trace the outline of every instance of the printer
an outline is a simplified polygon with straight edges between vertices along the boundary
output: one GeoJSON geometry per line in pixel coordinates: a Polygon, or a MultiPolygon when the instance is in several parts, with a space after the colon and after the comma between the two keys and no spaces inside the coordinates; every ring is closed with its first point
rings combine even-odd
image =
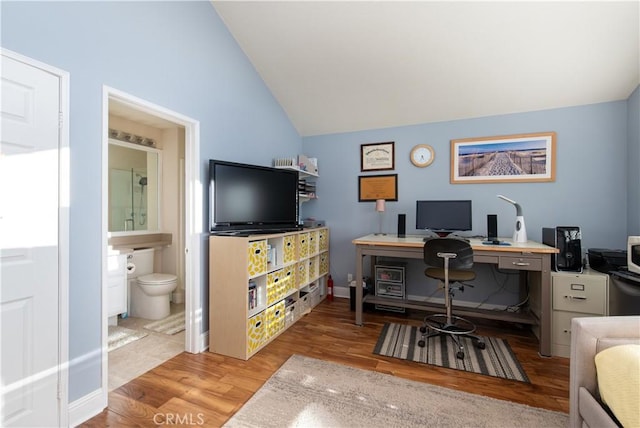
{"type": "Polygon", "coordinates": [[[627,250],[591,248],[588,251],[588,261],[590,268],[603,273],[608,273],[619,270],[622,268],[626,268],[627,264],[627,250]]]}

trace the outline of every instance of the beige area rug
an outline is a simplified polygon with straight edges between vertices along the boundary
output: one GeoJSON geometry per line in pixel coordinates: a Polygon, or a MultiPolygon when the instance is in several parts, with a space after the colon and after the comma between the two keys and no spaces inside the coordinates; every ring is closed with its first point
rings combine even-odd
{"type": "Polygon", "coordinates": [[[144,328],[152,331],[169,335],[172,335],[185,330],[185,312],[184,311],[171,315],[163,319],[144,325],[144,328]]]}
{"type": "Polygon", "coordinates": [[[373,353],[376,354],[454,369],[529,383],[529,379],[506,340],[492,337],[483,337],[486,347],[485,349],[479,349],[474,346],[472,339],[463,337],[459,339],[465,348],[464,360],[456,358],[457,347],[450,338],[443,336],[430,337],[426,342],[425,347],[418,347],[418,341],[423,337],[418,327],[402,324],[386,323],[383,327],[373,353]]]}
{"type": "Polygon", "coordinates": [[[286,427],[368,427],[436,428],[461,427],[543,427],[547,428],[568,426],[568,415],[441,387],[306,357],[294,355],[284,364],[224,426],[229,427],[279,428],[286,427]]]}
{"type": "Polygon", "coordinates": [[[147,333],[126,328],[118,326],[108,326],[108,353],[123,346],[147,336],[147,333]]]}

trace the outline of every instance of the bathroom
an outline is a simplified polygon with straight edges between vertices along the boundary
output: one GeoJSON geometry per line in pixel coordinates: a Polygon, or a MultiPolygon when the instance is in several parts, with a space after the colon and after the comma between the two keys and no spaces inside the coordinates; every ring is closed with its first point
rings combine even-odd
{"type": "MultiPolygon", "coordinates": [[[[123,267],[123,291],[116,295],[122,297],[117,310],[109,312],[108,382],[110,391],[116,388],[185,350],[185,260],[184,251],[185,211],[184,196],[185,128],[174,123],[136,110],[125,103],[110,98],[108,124],[109,129],[108,158],[108,259],[118,260],[123,267]]],[[[114,299],[109,285],[107,299],[114,299]]],[[[112,307],[114,303],[109,301],[107,306],[112,307]]]]}

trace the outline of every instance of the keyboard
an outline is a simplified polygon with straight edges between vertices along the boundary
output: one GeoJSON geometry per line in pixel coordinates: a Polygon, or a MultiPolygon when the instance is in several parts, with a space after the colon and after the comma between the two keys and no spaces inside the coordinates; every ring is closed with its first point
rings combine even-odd
{"type": "Polygon", "coordinates": [[[510,246],[511,244],[507,242],[503,241],[496,240],[493,240],[489,241],[482,241],[482,244],[485,245],[504,246],[510,246]]]}
{"type": "MultiPolygon", "coordinates": [[[[445,239],[456,239],[464,241],[468,243],[469,241],[470,243],[469,239],[459,236],[448,236],[450,237],[445,237],[445,239]]],[[[425,242],[432,239],[439,238],[441,238],[437,236],[426,236],[428,237],[424,237],[423,240],[425,242]]]]}

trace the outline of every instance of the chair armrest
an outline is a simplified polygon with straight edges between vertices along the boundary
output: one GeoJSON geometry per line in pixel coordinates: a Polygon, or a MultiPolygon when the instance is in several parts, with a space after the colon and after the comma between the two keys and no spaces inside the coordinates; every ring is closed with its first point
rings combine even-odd
{"type": "Polygon", "coordinates": [[[600,403],[582,386],[579,390],[579,413],[582,419],[584,419],[589,427],[604,428],[618,428],[618,426],[611,417],[604,409],[600,403]]]}
{"type": "Polygon", "coordinates": [[[570,372],[570,427],[577,428],[582,427],[582,419],[579,413],[579,390],[582,386],[596,399],[600,399],[598,391],[595,362],[594,360],[596,353],[603,349],[599,346],[599,341],[607,341],[608,345],[628,343],[636,343],[640,336],[640,316],[617,316],[613,317],[595,317],[573,318],[571,325],[571,349],[570,372]]]}

